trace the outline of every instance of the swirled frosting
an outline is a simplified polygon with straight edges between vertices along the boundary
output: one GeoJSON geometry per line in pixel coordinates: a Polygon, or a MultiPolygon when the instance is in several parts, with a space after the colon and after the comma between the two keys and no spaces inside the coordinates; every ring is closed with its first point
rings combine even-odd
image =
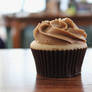
{"type": "Polygon", "coordinates": [[[86,38],[87,36],[84,30],[78,28],[76,24],[69,18],[59,19],[61,18],[50,21],[43,21],[37,25],[37,26],[34,30],[34,37],[37,42],[43,44],[54,45],[58,44],[56,45],[61,44],[70,44],[82,42],[86,43],[86,38]]]}

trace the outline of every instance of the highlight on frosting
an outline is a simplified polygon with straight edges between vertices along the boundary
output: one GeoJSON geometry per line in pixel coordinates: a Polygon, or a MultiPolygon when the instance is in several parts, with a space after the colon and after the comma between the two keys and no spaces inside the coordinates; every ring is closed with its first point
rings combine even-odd
{"type": "Polygon", "coordinates": [[[51,21],[43,21],[37,25],[37,26],[34,30],[34,37],[37,42],[44,44],[70,44],[78,42],[86,42],[86,38],[87,36],[84,30],[78,28],[76,24],[69,18],[63,18],[65,19],[58,18],[60,19],[56,19],[51,21]]]}

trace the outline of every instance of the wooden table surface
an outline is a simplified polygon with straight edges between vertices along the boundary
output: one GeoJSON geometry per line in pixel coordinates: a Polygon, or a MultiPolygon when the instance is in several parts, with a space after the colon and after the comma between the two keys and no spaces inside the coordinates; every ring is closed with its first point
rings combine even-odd
{"type": "Polygon", "coordinates": [[[92,92],[92,48],[89,48],[87,51],[85,56],[81,75],[71,78],[57,78],[59,79],[53,78],[44,78],[40,76],[37,76],[36,73],[35,65],[34,60],[32,55],[31,50],[27,49],[10,49],[0,50],[0,92],[92,92]]]}

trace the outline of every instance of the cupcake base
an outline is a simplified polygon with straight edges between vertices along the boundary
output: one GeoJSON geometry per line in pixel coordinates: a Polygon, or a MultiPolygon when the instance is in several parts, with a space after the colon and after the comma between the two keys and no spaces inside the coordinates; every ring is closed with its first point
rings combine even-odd
{"type": "Polygon", "coordinates": [[[60,51],[56,50],[55,51],[39,50],[33,49],[31,48],[35,61],[37,73],[42,76],[47,77],[59,78],[72,77],[80,74],[81,72],[81,68],[83,61],[84,56],[86,51],[86,48],[81,49],[69,50],[60,51]]]}

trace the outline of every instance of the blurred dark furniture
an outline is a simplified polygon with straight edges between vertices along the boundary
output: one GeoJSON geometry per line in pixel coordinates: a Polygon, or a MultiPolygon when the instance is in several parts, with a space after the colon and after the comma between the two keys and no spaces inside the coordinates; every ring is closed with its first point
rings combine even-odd
{"type": "Polygon", "coordinates": [[[5,44],[3,40],[0,38],[0,49],[1,49],[5,48],[5,44]]]}
{"type": "Polygon", "coordinates": [[[69,16],[62,15],[62,13],[58,13],[53,15],[54,14],[50,14],[45,12],[43,14],[42,12],[40,13],[32,14],[25,16],[23,14],[20,16],[16,16],[19,14],[15,15],[17,14],[7,15],[4,16],[4,17],[6,28],[11,29],[13,33],[13,47],[16,48],[21,48],[21,35],[22,31],[26,26],[31,25],[35,26],[40,22],[44,20],[51,20],[57,18],[69,17],[78,25],[83,26],[87,26],[92,25],[92,14],[83,15],[69,16]]]}

